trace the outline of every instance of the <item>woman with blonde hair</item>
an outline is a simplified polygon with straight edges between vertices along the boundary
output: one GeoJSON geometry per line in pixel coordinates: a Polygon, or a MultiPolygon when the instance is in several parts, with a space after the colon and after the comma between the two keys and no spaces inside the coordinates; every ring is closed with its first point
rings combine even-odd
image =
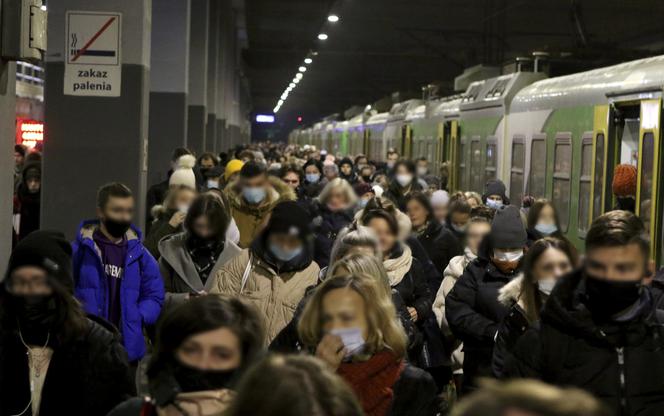
{"type": "Polygon", "coordinates": [[[320,195],[311,205],[311,217],[313,221],[315,237],[314,244],[314,259],[321,268],[325,267],[328,265],[333,244],[337,237],[338,233],[352,222],[353,218],[353,208],[356,202],[357,197],[351,185],[344,179],[337,178],[330,181],[323,189],[320,195]]]}
{"type": "Polygon", "coordinates": [[[316,290],[305,308],[298,326],[300,337],[305,346],[315,352],[315,356],[324,362],[350,385],[359,399],[366,415],[374,416],[395,415],[436,415],[436,385],[427,373],[406,363],[407,336],[396,318],[396,310],[383,285],[375,277],[361,273],[353,275],[335,275],[325,280],[316,290]]]}

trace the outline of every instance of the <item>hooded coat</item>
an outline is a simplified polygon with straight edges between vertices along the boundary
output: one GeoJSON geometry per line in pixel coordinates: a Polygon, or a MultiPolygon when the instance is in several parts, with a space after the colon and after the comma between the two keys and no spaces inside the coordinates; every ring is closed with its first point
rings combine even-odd
{"type": "Polygon", "coordinates": [[[518,340],[510,356],[506,357],[505,372],[506,377],[520,377],[537,378],[555,385],[573,386],[586,390],[604,402],[620,416],[632,415],[651,416],[664,414],[664,359],[664,320],[654,307],[649,288],[642,289],[637,311],[631,318],[623,322],[612,321],[602,324],[596,323],[584,302],[585,294],[585,277],[582,270],[577,270],[559,280],[543,309],[540,324],[530,328],[518,340]]]}
{"type": "Polygon", "coordinates": [[[358,177],[354,167],[354,163],[350,158],[346,157],[341,160],[339,164],[339,177],[344,179],[352,185],[358,182],[358,177]],[[349,165],[351,168],[351,175],[346,175],[342,173],[341,167],[344,165],[349,165]]]}
{"type": "Polygon", "coordinates": [[[307,288],[317,283],[320,268],[313,260],[312,250],[305,245],[305,250],[291,261],[280,265],[273,258],[267,247],[266,236],[263,232],[254,242],[249,249],[242,250],[240,254],[222,266],[211,279],[214,283],[209,293],[240,296],[256,306],[263,317],[266,331],[266,346],[270,343],[277,335],[293,318],[298,305],[306,292],[307,288]],[[247,277],[243,286],[243,276],[247,277]]]}
{"type": "MultiPolygon", "coordinates": [[[[133,226],[127,232],[127,252],[120,287],[121,311],[121,326],[120,331],[131,362],[137,361],[145,355],[146,347],[142,332],[143,326],[155,324],[160,314],[164,298],[164,286],[157,262],[141,243],[142,236],[139,230],[133,226]]],[[[107,295],[106,278],[100,250],[93,238],[93,233],[99,226],[99,220],[83,221],[80,226],[73,244],[73,272],[75,284],[75,295],[87,313],[107,319],[107,295]]]]}
{"type": "Polygon", "coordinates": [[[271,212],[278,203],[284,201],[296,201],[296,196],[293,190],[278,178],[269,176],[270,185],[266,197],[260,204],[254,205],[247,203],[236,185],[231,183],[226,189],[231,205],[232,215],[240,232],[240,239],[239,246],[243,248],[249,247],[251,243],[256,236],[267,223],[271,212]]]}
{"type": "Polygon", "coordinates": [[[37,162],[31,162],[25,164],[21,173],[21,181],[17,188],[14,198],[14,207],[13,211],[18,228],[18,232],[17,239],[20,240],[32,232],[40,228],[40,199],[41,191],[34,193],[29,192],[26,181],[26,174],[30,171],[32,174],[36,170],[41,178],[41,163],[37,162]]]}
{"type": "Polygon", "coordinates": [[[494,341],[500,323],[508,313],[509,309],[498,300],[499,290],[519,274],[518,270],[510,274],[506,274],[496,267],[490,259],[492,248],[489,242],[490,238],[485,238],[480,247],[477,259],[469,264],[450,292],[445,301],[445,315],[451,330],[455,337],[464,343],[464,360],[463,364],[464,382],[463,390],[470,391],[476,386],[477,378],[492,376],[491,363],[494,341]]]}
{"type": "Polygon", "coordinates": [[[210,292],[214,285],[214,277],[222,267],[242,251],[236,244],[228,240],[224,242],[222,251],[220,252],[205,284],[200,277],[187,247],[188,232],[184,232],[163,238],[159,243],[159,250],[160,256],[159,265],[166,292],[165,307],[173,306],[186,300],[191,293],[210,292]]]}

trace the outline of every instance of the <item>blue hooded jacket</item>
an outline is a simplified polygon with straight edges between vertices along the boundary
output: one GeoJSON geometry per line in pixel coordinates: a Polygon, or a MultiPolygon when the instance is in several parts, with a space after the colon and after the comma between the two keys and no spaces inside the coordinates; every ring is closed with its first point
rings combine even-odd
{"type": "MultiPolygon", "coordinates": [[[[144,325],[152,325],[156,322],[160,314],[165,295],[164,286],[157,262],[141,242],[142,237],[140,231],[133,225],[127,233],[127,251],[124,270],[120,285],[121,319],[120,330],[130,361],[137,361],[145,355],[146,348],[142,330],[144,325]]],[[[83,221],[79,228],[76,239],[73,244],[73,270],[75,285],[75,295],[87,313],[107,319],[108,309],[107,304],[108,288],[100,251],[92,237],[94,232],[99,226],[99,220],[83,221]]]]}

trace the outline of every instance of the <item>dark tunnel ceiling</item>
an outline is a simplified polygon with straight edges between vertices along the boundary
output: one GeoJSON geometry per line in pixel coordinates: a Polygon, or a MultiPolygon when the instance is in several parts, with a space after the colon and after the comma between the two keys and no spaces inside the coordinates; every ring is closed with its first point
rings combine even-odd
{"type": "Polygon", "coordinates": [[[598,65],[632,58],[664,49],[664,1],[612,0],[529,0],[347,0],[343,1],[299,0],[246,0],[246,13],[249,47],[242,52],[250,83],[254,111],[270,112],[309,50],[316,49],[319,53],[300,84],[290,96],[279,115],[306,114],[310,120],[344,110],[353,105],[366,105],[397,90],[419,91],[420,87],[433,81],[441,81],[446,92],[451,92],[454,78],[465,68],[479,63],[499,64],[534,50],[572,52],[574,57],[585,57],[590,65],[598,65]],[[331,7],[342,19],[335,25],[326,24],[326,17],[331,7]],[[320,43],[316,38],[325,23],[329,40],[320,43]]]}

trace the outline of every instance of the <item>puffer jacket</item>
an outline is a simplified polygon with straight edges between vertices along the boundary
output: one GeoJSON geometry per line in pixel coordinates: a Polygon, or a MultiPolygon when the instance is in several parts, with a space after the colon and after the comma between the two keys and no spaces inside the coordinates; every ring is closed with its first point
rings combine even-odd
{"type": "Polygon", "coordinates": [[[586,297],[585,278],[583,270],[577,270],[559,280],[544,306],[539,324],[531,326],[519,339],[505,363],[505,373],[506,377],[537,378],[551,384],[577,387],[589,392],[604,402],[619,416],[654,416],[664,414],[664,349],[664,320],[653,304],[650,288],[644,287],[640,298],[623,322],[612,321],[604,324],[597,324],[583,301],[586,297]]]}
{"type": "Polygon", "coordinates": [[[247,248],[262,229],[266,225],[273,208],[280,202],[289,200],[293,201],[296,200],[295,192],[280,179],[270,176],[269,178],[271,185],[264,201],[257,205],[252,205],[247,203],[242,196],[236,184],[232,183],[227,186],[226,191],[231,204],[232,215],[240,232],[240,237],[239,246],[243,248],[247,248]]]}
{"type": "Polygon", "coordinates": [[[327,207],[316,201],[312,206],[311,214],[315,237],[314,242],[314,260],[318,263],[321,268],[325,267],[329,264],[331,251],[338,234],[342,229],[350,224],[353,220],[353,213],[352,209],[333,212],[327,207]]]}
{"type": "Polygon", "coordinates": [[[214,276],[214,282],[210,293],[233,295],[239,295],[256,306],[264,319],[266,334],[266,347],[293,318],[298,305],[305,294],[307,288],[317,283],[320,267],[314,262],[310,247],[305,249],[303,253],[288,263],[283,264],[279,268],[265,246],[265,238],[261,235],[255,240],[250,249],[245,249],[237,256],[224,265],[214,276]],[[243,277],[247,272],[247,279],[243,288],[243,277]]]}
{"type": "MultiPolygon", "coordinates": [[[[141,232],[133,226],[127,232],[127,253],[120,287],[121,313],[120,331],[131,362],[137,361],[145,355],[146,347],[143,335],[143,326],[155,324],[160,314],[164,298],[164,286],[157,262],[141,243],[141,232]]],[[[93,233],[99,226],[99,220],[84,221],[80,226],[73,244],[73,270],[75,286],[75,296],[82,304],[85,311],[89,314],[108,319],[106,277],[100,251],[93,239],[93,233]]]]}
{"type": "Polygon", "coordinates": [[[227,263],[242,251],[233,241],[226,240],[223,249],[217,258],[216,262],[209,274],[208,278],[204,285],[199,276],[194,263],[188,251],[186,244],[189,235],[187,231],[164,238],[159,244],[160,259],[159,264],[166,291],[166,307],[183,302],[191,293],[210,292],[214,284],[214,275],[227,263]]]}
{"type": "Polygon", "coordinates": [[[478,377],[492,377],[491,362],[493,351],[494,339],[500,323],[508,313],[509,309],[498,300],[498,294],[500,289],[520,274],[519,269],[508,275],[497,268],[490,260],[489,253],[493,252],[489,243],[489,239],[485,238],[480,247],[477,259],[469,264],[446,298],[445,315],[451,330],[455,337],[464,343],[464,357],[463,370],[464,374],[463,391],[468,392],[474,389],[478,377]]]}

